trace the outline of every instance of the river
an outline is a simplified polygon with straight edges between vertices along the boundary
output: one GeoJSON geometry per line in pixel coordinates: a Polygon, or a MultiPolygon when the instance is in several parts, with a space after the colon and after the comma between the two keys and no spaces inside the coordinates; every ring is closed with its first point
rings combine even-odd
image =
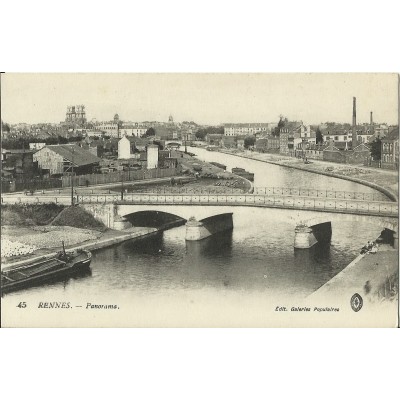
{"type": "MultiPolygon", "coordinates": [[[[338,273],[359,254],[360,249],[367,241],[378,237],[381,230],[373,221],[367,220],[355,223],[351,221],[332,221],[333,231],[331,245],[325,246],[318,244],[309,250],[295,250],[293,246],[295,221],[315,215],[313,212],[275,209],[235,207],[233,216],[234,228],[232,232],[225,232],[199,242],[185,242],[185,226],[177,227],[155,236],[95,251],[91,265],[92,275],[22,291],[8,295],[25,299],[44,295],[71,298],[82,295],[91,296],[107,293],[120,298],[133,295],[142,296],[151,295],[159,298],[170,295],[179,296],[184,293],[212,290],[216,293],[235,293],[246,294],[259,293],[307,296],[338,273]]],[[[228,170],[234,167],[242,167],[255,174],[255,186],[305,187],[322,189],[373,192],[370,188],[355,183],[223,154],[192,148],[193,152],[201,159],[207,161],[217,161],[228,166],[228,170]]]]}

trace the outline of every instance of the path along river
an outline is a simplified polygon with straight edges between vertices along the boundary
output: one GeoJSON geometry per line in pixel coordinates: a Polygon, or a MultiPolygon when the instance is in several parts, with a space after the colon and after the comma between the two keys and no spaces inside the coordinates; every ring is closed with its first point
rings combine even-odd
{"type": "MultiPolygon", "coordinates": [[[[65,296],[70,299],[84,295],[88,297],[106,293],[120,299],[128,296],[184,296],[193,291],[211,291],[219,295],[223,293],[259,294],[278,294],[307,296],[339,272],[359,254],[360,249],[366,242],[379,236],[381,229],[371,219],[359,222],[343,221],[332,223],[333,233],[331,244],[324,247],[318,244],[309,250],[293,250],[295,220],[311,216],[307,211],[300,211],[243,207],[233,208],[234,231],[219,234],[199,242],[185,242],[185,226],[175,228],[156,236],[95,251],[93,255],[91,276],[83,277],[15,293],[10,295],[26,300],[31,297],[42,298],[45,293],[47,298],[65,296]]],[[[227,165],[229,171],[233,167],[242,167],[255,174],[255,187],[273,186],[292,188],[296,187],[378,193],[372,189],[355,183],[269,164],[196,148],[191,148],[198,158],[205,161],[215,161],[227,165]]]]}

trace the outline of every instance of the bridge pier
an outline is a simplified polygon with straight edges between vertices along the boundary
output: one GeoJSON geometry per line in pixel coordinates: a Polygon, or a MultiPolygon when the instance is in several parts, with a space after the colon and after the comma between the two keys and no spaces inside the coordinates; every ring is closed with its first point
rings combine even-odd
{"type": "Polygon", "coordinates": [[[294,247],[300,249],[305,248],[309,248],[319,242],[329,243],[331,239],[332,233],[332,229],[331,222],[327,221],[322,223],[311,226],[312,227],[302,224],[297,225],[295,229],[295,234],[294,247]]]}
{"type": "Polygon", "coordinates": [[[311,228],[305,225],[297,225],[295,229],[294,247],[298,249],[306,249],[310,248],[317,243],[317,239],[315,237],[311,228]]]}
{"type": "Polygon", "coordinates": [[[228,213],[226,214],[222,214],[211,217],[198,221],[193,217],[188,220],[186,224],[186,241],[196,241],[201,240],[210,236],[216,233],[224,231],[233,229],[233,224],[232,213],[228,213]]]}

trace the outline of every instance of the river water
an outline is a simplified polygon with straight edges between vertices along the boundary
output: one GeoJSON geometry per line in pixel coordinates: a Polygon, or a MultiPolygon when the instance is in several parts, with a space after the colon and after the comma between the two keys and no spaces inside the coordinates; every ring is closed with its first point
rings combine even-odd
{"type": "MultiPolygon", "coordinates": [[[[171,294],[175,296],[192,291],[212,290],[217,293],[262,293],[306,296],[317,289],[340,271],[358,255],[361,247],[368,241],[377,237],[381,230],[372,219],[358,222],[335,220],[331,223],[333,231],[331,245],[318,245],[308,250],[294,250],[293,245],[296,221],[322,214],[305,211],[242,207],[234,207],[233,212],[234,231],[221,233],[199,242],[185,242],[185,227],[181,226],[147,238],[95,251],[91,265],[91,275],[10,294],[24,299],[30,296],[56,295],[75,296],[94,296],[103,293],[111,294],[120,298],[134,294],[140,296],[150,295],[160,297],[171,294]]],[[[242,167],[255,174],[255,186],[304,187],[321,189],[371,192],[375,190],[355,183],[223,154],[192,148],[191,151],[204,161],[216,161],[227,165],[229,170],[233,167],[242,167]]]]}

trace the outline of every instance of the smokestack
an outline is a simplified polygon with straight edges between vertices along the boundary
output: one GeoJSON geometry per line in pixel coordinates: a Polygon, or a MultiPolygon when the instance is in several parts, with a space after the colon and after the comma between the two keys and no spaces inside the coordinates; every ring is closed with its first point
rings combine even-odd
{"type": "Polygon", "coordinates": [[[352,127],[352,147],[353,151],[354,149],[357,145],[357,141],[356,122],[356,97],[353,97],[353,108],[352,127]]]}
{"type": "Polygon", "coordinates": [[[373,114],[372,110],[370,113],[370,134],[373,135],[374,135],[375,132],[374,131],[373,115],[373,114]]]}

